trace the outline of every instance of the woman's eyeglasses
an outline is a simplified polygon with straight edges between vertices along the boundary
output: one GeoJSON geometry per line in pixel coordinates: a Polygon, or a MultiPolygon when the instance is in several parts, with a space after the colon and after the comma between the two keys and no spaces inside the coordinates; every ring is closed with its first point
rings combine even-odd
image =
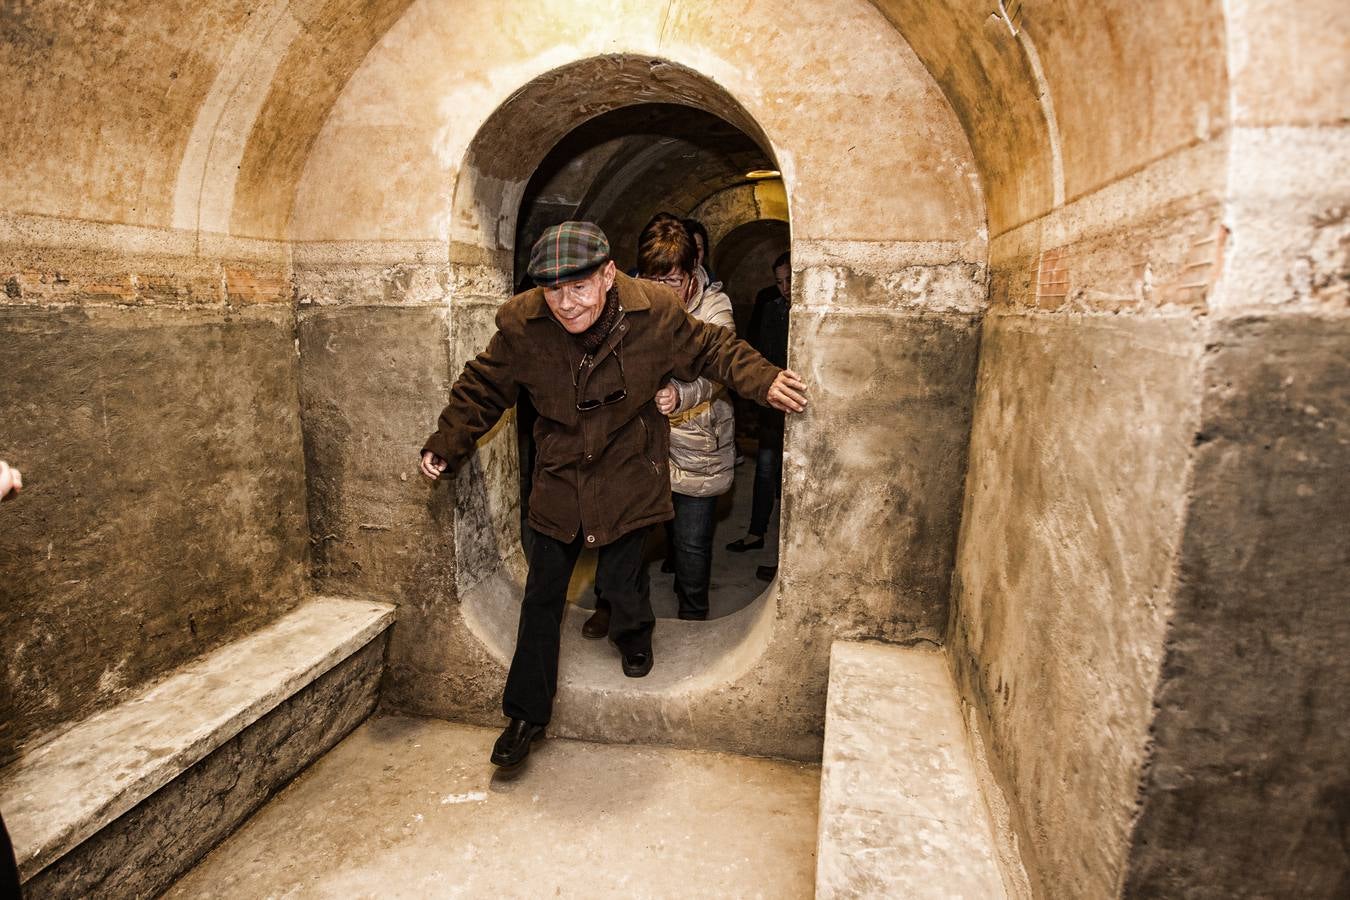
{"type": "Polygon", "coordinates": [[[645,280],[649,280],[672,288],[678,291],[684,287],[686,275],[681,274],[673,274],[664,276],[642,276],[645,280]]]}
{"type": "Polygon", "coordinates": [[[588,411],[622,401],[627,398],[626,387],[626,378],[624,372],[621,354],[617,346],[614,354],[618,365],[622,386],[602,399],[594,400],[584,400],[580,399],[579,376],[580,372],[591,361],[591,355],[587,354],[573,376],[574,386],[576,393],[576,408],[580,411],[588,411]]]}

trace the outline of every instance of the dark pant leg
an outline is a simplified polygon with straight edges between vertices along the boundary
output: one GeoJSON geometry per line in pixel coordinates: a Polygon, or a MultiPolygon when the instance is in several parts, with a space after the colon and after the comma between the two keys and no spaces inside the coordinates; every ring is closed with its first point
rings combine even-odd
{"type": "Polygon", "coordinates": [[[768,441],[760,445],[757,458],[749,533],[761,535],[766,534],[773,507],[781,491],[782,463],[782,446],[780,442],[768,441]]]}
{"type": "Polygon", "coordinates": [[[651,637],[655,622],[650,600],[650,585],[643,553],[646,533],[645,527],[630,533],[599,549],[595,582],[610,605],[611,613],[609,636],[624,654],[651,650],[651,637]]]}
{"type": "Polygon", "coordinates": [[[553,697],[556,693],[561,624],[566,603],[567,587],[581,547],[580,537],[569,545],[538,532],[533,532],[528,576],[521,608],[516,645],[503,696],[503,711],[506,716],[536,724],[546,724],[550,721],[553,697]]]}
{"type": "Polygon", "coordinates": [[[1,817],[0,820],[0,897],[11,898],[21,898],[21,882],[16,859],[8,833],[1,817]]]}
{"type": "Polygon", "coordinates": [[[706,619],[709,611],[709,588],[717,497],[695,497],[672,493],[675,515],[671,529],[673,536],[671,546],[675,570],[675,588],[679,603],[679,617],[683,619],[706,619]]]}

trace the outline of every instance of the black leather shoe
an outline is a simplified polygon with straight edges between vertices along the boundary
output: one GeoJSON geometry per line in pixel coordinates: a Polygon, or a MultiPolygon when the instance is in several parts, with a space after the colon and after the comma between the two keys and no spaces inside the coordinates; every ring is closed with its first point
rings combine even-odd
{"type": "Polygon", "coordinates": [[[628,677],[637,678],[647,675],[652,669],[654,660],[651,651],[647,650],[624,654],[622,662],[623,673],[628,677]]]}
{"type": "Polygon", "coordinates": [[[583,636],[590,639],[600,639],[608,636],[610,617],[610,611],[606,609],[598,609],[583,623],[582,632],[583,636]]]}
{"type": "Polygon", "coordinates": [[[775,578],[778,566],[772,566],[762,565],[757,567],[756,572],[756,577],[763,581],[770,582],[775,578]]]}
{"type": "Polygon", "coordinates": [[[756,540],[747,542],[744,538],[740,538],[726,545],[726,550],[737,553],[761,549],[765,546],[765,538],[762,536],[756,540]]]}
{"type": "Polygon", "coordinates": [[[491,761],[494,765],[504,768],[512,768],[521,764],[530,753],[532,743],[543,736],[546,726],[532,724],[519,719],[511,719],[510,723],[496,741],[491,756],[491,761]]]}

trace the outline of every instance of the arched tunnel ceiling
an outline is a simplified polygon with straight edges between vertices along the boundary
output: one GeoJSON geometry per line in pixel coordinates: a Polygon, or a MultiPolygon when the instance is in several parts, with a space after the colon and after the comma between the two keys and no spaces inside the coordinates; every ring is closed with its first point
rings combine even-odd
{"type": "Polygon", "coordinates": [[[626,267],[633,262],[638,231],[659,210],[687,216],[703,199],[744,180],[747,171],[772,167],[771,156],[738,128],[710,113],[671,104],[641,104],[604,113],[571,132],[549,152],[526,188],[516,250],[518,269],[522,255],[539,232],[562,218],[578,217],[596,221],[606,228],[618,260],[626,267]]]}
{"type": "MultiPolygon", "coordinates": [[[[172,194],[195,122],[223,69],[247,91],[251,73],[272,73],[251,126],[238,171],[231,231],[245,235],[284,237],[291,198],[312,144],[333,102],[373,45],[411,4],[412,0],[127,0],[92,5],[76,0],[7,4],[0,25],[0,63],[12,112],[0,138],[0,154],[12,163],[0,184],[0,206],[8,210],[150,225],[172,222],[172,194]],[[281,23],[267,30],[248,27],[262,15],[281,23]]],[[[1223,3],[1219,0],[1176,0],[1163,4],[1029,0],[1021,3],[1021,39],[992,17],[993,0],[869,0],[901,33],[937,80],[968,133],[982,176],[992,229],[996,232],[1047,210],[1059,192],[1071,199],[1225,127],[1227,119],[1223,3]],[[1057,185],[1056,158],[1062,159],[1062,185],[1057,185]]]]}
{"type": "MultiPolygon", "coordinates": [[[[116,0],[95,4],[77,0],[6,3],[0,19],[0,72],[10,116],[0,135],[0,157],[12,161],[0,183],[0,208],[129,224],[166,225],[171,222],[174,186],[196,122],[218,78],[234,79],[236,95],[259,71],[271,73],[258,117],[253,121],[237,185],[239,197],[276,196],[275,191],[293,191],[309,150],[330,107],[368,52],[413,0],[116,0]]],[[[239,223],[239,234],[283,235],[285,222],[255,212],[239,223]]]]}
{"type": "Polygon", "coordinates": [[[869,0],[900,32],[939,83],[967,133],[984,181],[991,228],[995,234],[1050,209],[1058,198],[1072,200],[1177,149],[1213,135],[1225,127],[1227,89],[1222,0],[1171,0],[1161,3],[1023,0],[1012,25],[996,16],[996,0],[869,0]]]}

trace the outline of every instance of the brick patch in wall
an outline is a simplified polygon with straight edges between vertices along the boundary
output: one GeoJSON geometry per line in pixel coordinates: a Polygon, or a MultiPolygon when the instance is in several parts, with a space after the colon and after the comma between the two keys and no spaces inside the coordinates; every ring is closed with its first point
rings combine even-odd
{"type": "MultiPolygon", "coordinates": [[[[1150,218],[1039,252],[1035,266],[1034,299],[1022,301],[1042,310],[1066,309],[1114,313],[1166,308],[1205,308],[1220,270],[1226,232],[1220,221],[1217,203],[1176,204],[1150,218]]],[[[1009,295],[1001,301],[1017,305],[1015,272],[1007,272],[994,283],[1009,295]]]]}
{"type": "Polygon", "coordinates": [[[1036,306],[1044,308],[1056,308],[1063,305],[1069,293],[1069,274],[1066,248],[1061,247],[1043,251],[1040,257],[1036,296],[1036,306]]]}
{"type": "Polygon", "coordinates": [[[291,293],[291,283],[284,273],[268,272],[260,272],[226,266],[225,271],[225,288],[227,301],[233,303],[271,303],[289,300],[291,293]]]}

